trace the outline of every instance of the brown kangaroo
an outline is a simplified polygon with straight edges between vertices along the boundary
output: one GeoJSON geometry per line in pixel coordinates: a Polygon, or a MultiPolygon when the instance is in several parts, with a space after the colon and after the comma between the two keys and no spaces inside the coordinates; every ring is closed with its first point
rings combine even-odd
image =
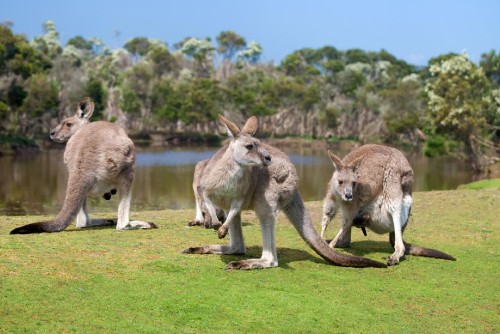
{"type": "Polygon", "coordinates": [[[328,261],[337,265],[359,267],[386,267],[386,265],[370,259],[342,254],[330,248],[315,230],[308,213],[297,189],[298,179],[295,168],[284,153],[273,147],[262,143],[251,135],[257,130],[258,122],[256,117],[251,117],[241,130],[234,124],[220,115],[219,120],[225,125],[231,138],[230,143],[221,148],[207,163],[200,179],[203,197],[212,219],[217,222],[215,207],[223,208],[227,215],[226,221],[218,230],[219,237],[223,237],[229,231],[229,245],[209,245],[187,248],[183,253],[200,254],[244,254],[246,250],[242,232],[241,213],[242,209],[253,209],[260,221],[263,241],[263,251],[260,259],[248,259],[230,263],[225,269],[258,269],[278,266],[275,237],[275,224],[278,211],[282,209],[301,236],[315,252],[328,261]]]}
{"type": "Polygon", "coordinates": [[[109,225],[109,221],[102,219],[89,219],[86,202],[87,193],[104,193],[106,199],[118,191],[120,200],[118,210],[117,230],[157,228],[155,224],[141,221],[129,221],[129,212],[131,196],[131,190],[134,178],[135,156],[134,145],[123,129],[112,123],[101,121],[90,123],[89,119],[94,111],[94,104],[87,96],[79,103],[76,115],[65,119],[55,128],[50,132],[51,139],[59,143],[67,142],[64,154],[64,161],[68,169],[69,174],[65,199],[62,209],[54,220],[34,223],[12,229],[11,234],[22,234],[63,231],[76,217],[77,227],[83,227],[109,225]]]}
{"type": "Polygon", "coordinates": [[[390,233],[390,242],[395,251],[387,261],[388,265],[396,265],[405,254],[455,260],[452,256],[433,249],[429,249],[410,244],[403,241],[402,235],[408,223],[412,203],[413,169],[402,153],[396,149],[385,146],[372,144],[359,147],[350,153],[342,160],[329,151],[327,151],[336,169],[329,183],[327,193],[323,205],[323,215],[321,237],[323,237],[328,224],[335,215],[339,207],[342,215],[340,229],[337,235],[330,243],[330,247],[349,247],[351,242],[351,227],[368,228],[378,234],[390,233]]]}

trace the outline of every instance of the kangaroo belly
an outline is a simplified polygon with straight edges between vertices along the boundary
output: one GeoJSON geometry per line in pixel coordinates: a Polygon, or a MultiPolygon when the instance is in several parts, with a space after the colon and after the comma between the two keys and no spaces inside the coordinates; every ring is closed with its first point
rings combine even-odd
{"type": "Polygon", "coordinates": [[[372,231],[378,234],[384,234],[389,233],[394,231],[394,228],[391,216],[389,211],[383,200],[382,195],[378,199],[369,205],[365,206],[359,213],[357,217],[361,217],[363,219],[355,219],[355,226],[368,228],[372,231]],[[356,221],[361,222],[361,223],[356,224],[356,221]]]}

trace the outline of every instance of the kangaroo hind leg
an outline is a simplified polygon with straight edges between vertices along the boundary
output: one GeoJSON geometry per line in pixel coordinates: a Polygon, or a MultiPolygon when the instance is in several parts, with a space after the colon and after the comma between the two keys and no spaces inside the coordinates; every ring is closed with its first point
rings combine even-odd
{"type": "Polygon", "coordinates": [[[111,219],[90,219],[87,208],[87,198],[85,198],[81,208],[77,215],[76,222],[76,227],[81,228],[89,227],[114,225],[116,223],[111,219]]]}
{"type": "Polygon", "coordinates": [[[231,263],[226,266],[226,270],[238,269],[243,270],[260,269],[276,267],[278,266],[278,259],[276,250],[275,231],[276,216],[270,208],[264,212],[258,209],[255,210],[260,221],[261,230],[262,234],[263,246],[262,254],[260,259],[247,259],[234,262],[231,263]]]}
{"type": "Polygon", "coordinates": [[[149,229],[158,227],[155,224],[142,221],[129,221],[129,215],[131,196],[131,191],[133,179],[133,175],[126,178],[124,178],[118,188],[119,200],[117,225],[116,230],[142,229],[149,229]]]}

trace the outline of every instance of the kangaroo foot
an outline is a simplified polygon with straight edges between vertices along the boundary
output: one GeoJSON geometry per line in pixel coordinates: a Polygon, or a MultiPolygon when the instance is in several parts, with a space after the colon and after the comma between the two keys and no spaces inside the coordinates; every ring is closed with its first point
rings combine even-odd
{"type": "Polygon", "coordinates": [[[122,230],[141,229],[154,229],[159,227],[156,224],[142,221],[130,221],[128,225],[122,226],[117,226],[117,230],[122,230]]]}
{"type": "Polygon", "coordinates": [[[334,240],[336,239],[329,241],[329,247],[333,249],[334,248],[348,248],[350,247],[350,243],[349,241],[339,240],[334,240]]]}
{"type": "Polygon", "coordinates": [[[203,225],[201,221],[196,219],[195,219],[191,220],[191,221],[187,223],[187,226],[199,226],[203,225]]]}
{"type": "Polygon", "coordinates": [[[187,254],[212,254],[211,250],[207,247],[205,246],[201,246],[199,247],[190,247],[182,251],[182,253],[187,254]]]}
{"type": "Polygon", "coordinates": [[[212,245],[207,245],[196,247],[190,247],[182,251],[182,253],[187,254],[218,254],[237,255],[241,255],[245,254],[246,249],[243,247],[236,247],[232,248],[231,246],[227,245],[221,245],[216,244],[212,245]]]}
{"type": "Polygon", "coordinates": [[[227,270],[245,270],[262,269],[275,267],[278,265],[277,261],[271,261],[263,259],[250,259],[246,260],[243,260],[229,263],[225,268],[227,270]]]}

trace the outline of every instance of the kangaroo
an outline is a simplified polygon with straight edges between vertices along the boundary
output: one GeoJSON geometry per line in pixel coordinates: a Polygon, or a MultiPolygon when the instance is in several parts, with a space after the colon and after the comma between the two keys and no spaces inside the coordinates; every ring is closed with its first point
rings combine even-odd
{"type": "MultiPolygon", "coordinates": [[[[191,226],[203,226],[206,228],[214,228],[216,231],[222,224],[213,222],[208,210],[205,202],[203,198],[203,193],[202,189],[200,185],[200,181],[204,170],[208,163],[210,159],[206,159],[201,161],[196,164],[195,169],[193,180],[193,191],[195,196],[196,210],[196,214],[195,219],[192,220],[186,225],[191,226]]],[[[215,208],[218,222],[222,222],[226,219],[224,211],[218,208],[215,208]]]]}
{"type": "Polygon", "coordinates": [[[241,213],[242,209],[253,209],[260,221],[263,241],[263,251],[260,259],[247,259],[230,263],[225,269],[252,269],[269,268],[278,266],[275,237],[275,226],[278,210],[283,210],[300,235],[310,246],[313,250],[326,260],[337,265],[359,267],[386,267],[386,265],[370,259],[342,254],[328,247],[327,243],[317,233],[297,189],[298,179],[295,168],[284,153],[274,147],[264,144],[252,136],[258,128],[257,117],[251,117],[241,130],[233,123],[219,115],[219,120],[224,124],[231,139],[230,143],[221,148],[208,162],[202,174],[200,182],[203,196],[213,220],[217,219],[214,208],[218,207],[227,211],[227,218],[218,231],[219,237],[223,237],[229,231],[229,245],[209,245],[188,248],[182,252],[192,254],[244,254],[246,250],[242,232],[241,213]]]}
{"type": "Polygon", "coordinates": [[[55,128],[50,133],[50,138],[59,143],[67,142],[64,154],[64,161],[68,169],[69,175],[63,207],[54,220],[34,223],[13,229],[10,234],[22,234],[63,231],[76,218],[76,227],[83,227],[109,225],[109,221],[102,219],[90,219],[87,210],[86,199],[88,193],[105,193],[104,197],[109,197],[117,191],[119,195],[117,230],[157,228],[155,224],[141,221],[129,221],[129,213],[132,185],[134,178],[135,156],[134,145],[123,129],[112,123],[101,121],[90,123],[89,120],[94,110],[94,104],[87,96],[79,103],[76,115],[65,119],[55,128]]]}
{"type": "Polygon", "coordinates": [[[381,234],[389,233],[389,238],[394,251],[387,261],[387,265],[396,265],[405,254],[455,260],[452,256],[436,250],[421,247],[404,242],[402,235],[408,223],[412,204],[413,169],[402,153],[396,149],[385,146],[372,144],[362,146],[351,152],[342,160],[328,150],[328,154],[336,169],[329,183],[327,193],[323,205],[323,214],[321,235],[323,239],[327,227],[339,207],[342,215],[339,233],[331,242],[329,247],[349,247],[351,240],[351,227],[358,227],[363,229],[368,228],[376,233],[381,234]]]}

